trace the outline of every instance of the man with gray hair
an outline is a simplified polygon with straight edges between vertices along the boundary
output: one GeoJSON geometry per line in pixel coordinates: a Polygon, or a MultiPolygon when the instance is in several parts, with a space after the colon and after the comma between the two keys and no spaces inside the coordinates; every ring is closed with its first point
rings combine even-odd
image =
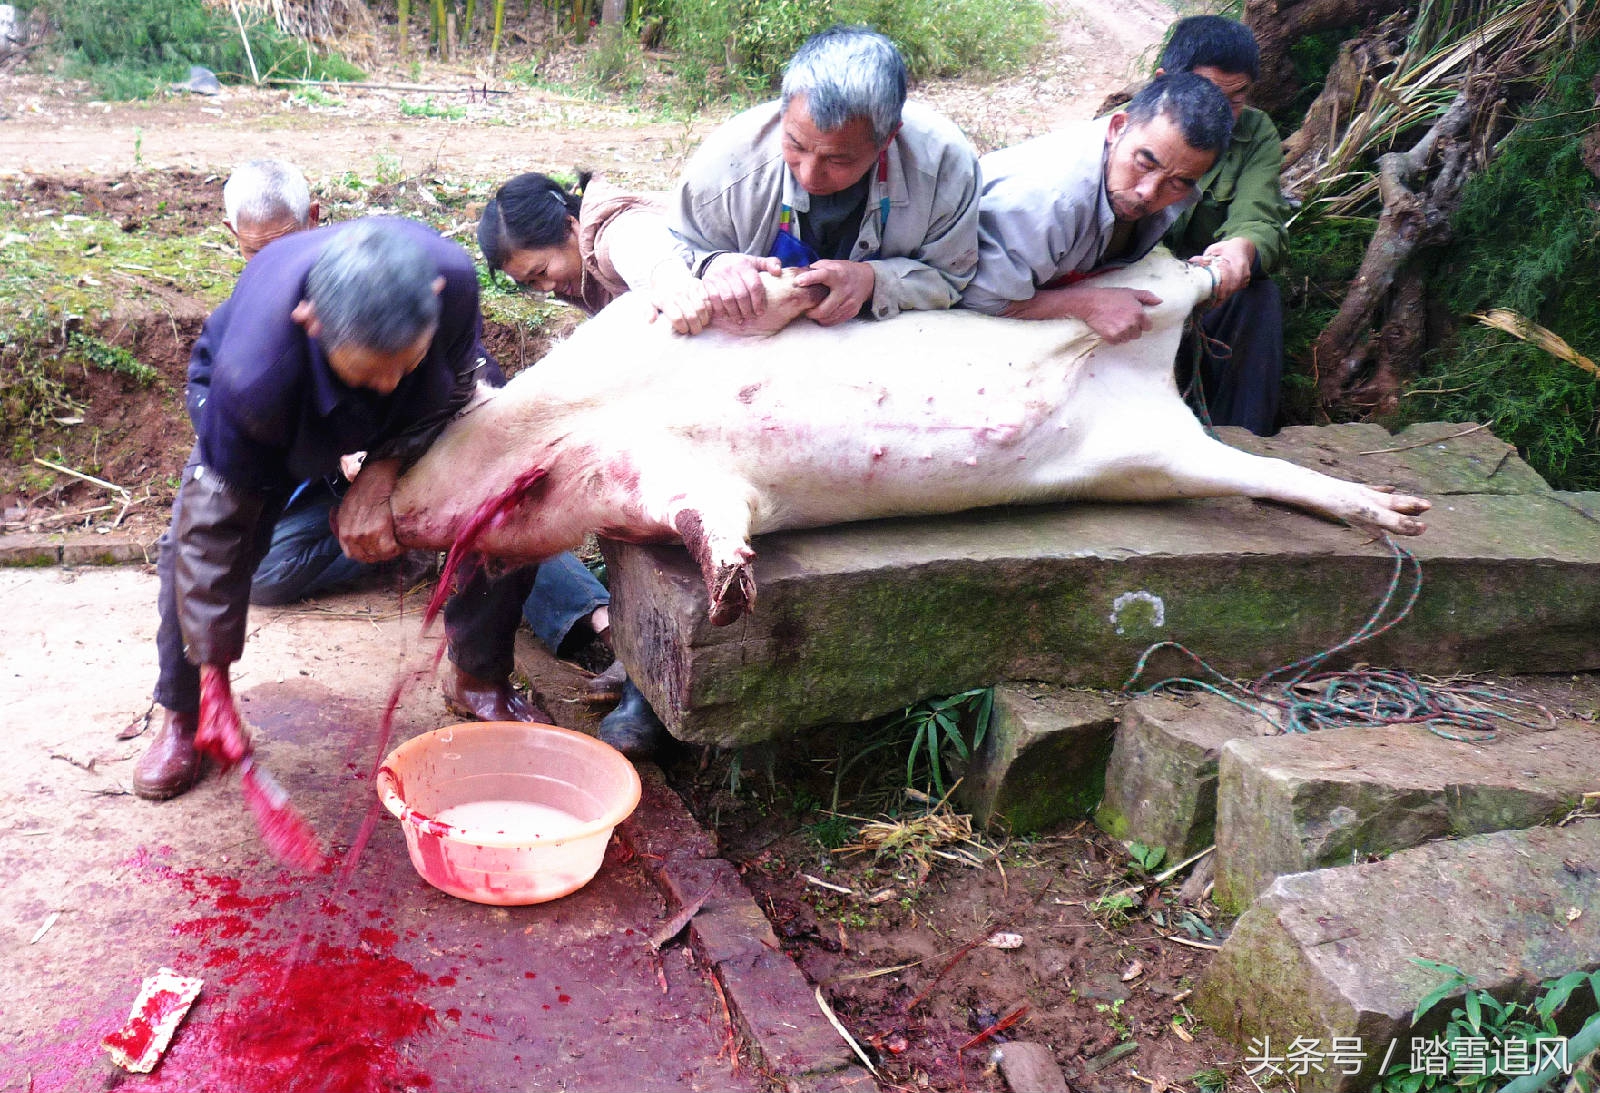
{"type": "MultiPolygon", "coordinates": [[[[468,253],[421,224],[393,218],[372,218],[282,237],[248,265],[228,302],[206,324],[213,348],[212,390],[198,421],[198,440],[184,470],[158,560],[160,626],[157,637],[160,672],[154,698],[167,709],[162,727],[134,768],[134,791],[150,800],[176,796],[191,787],[198,776],[200,748],[233,763],[245,753],[228,673],[244,651],[250,581],[289,495],[298,483],[332,472],[348,451],[371,453],[337,512],[337,532],[344,551],[358,562],[377,562],[399,555],[388,499],[397,476],[466,401],[492,363],[481,351],[476,269],[468,253]]],[[[548,720],[548,715],[510,686],[512,638],[535,571],[526,566],[493,581],[478,573],[461,584],[445,610],[451,669],[443,685],[449,700],[485,720],[548,720]]]]}
{"type": "Polygon", "coordinates": [[[233,236],[247,262],[271,241],[293,232],[315,228],[319,221],[320,207],[311,197],[307,183],[301,171],[292,165],[275,159],[256,159],[237,167],[224,184],[225,227],[233,236]]]}
{"type": "Polygon", "coordinates": [[[754,107],[734,117],[708,138],[690,162],[675,197],[672,226],[693,269],[706,285],[714,315],[734,321],[763,314],[767,299],[758,274],[803,266],[795,284],[826,289],[826,296],[805,314],[824,326],[866,314],[886,319],[904,310],[940,309],[954,306],[976,267],[979,182],[976,153],[955,125],[925,107],[906,103],[906,69],[900,53],[888,39],[864,27],[832,27],[804,42],[786,68],[780,100],[754,107]]]}
{"type": "Polygon", "coordinates": [[[964,307],[1023,319],[1079,318],[1112,344],[1134,339],[1150,326],[1144,309],[1162,301],[1145,290],[1096,287],[1091,276],[1101,270],[1130,264],[1150,252],[1180,213],[1198,201],[1197,182],[1229,146],[1233,115],[1224,94],[1210,82],[1189,72],[1159,76],[1109,118],[1067,125],[1058,131],[984,156],[978,270],[961,300],[964,307]]]}

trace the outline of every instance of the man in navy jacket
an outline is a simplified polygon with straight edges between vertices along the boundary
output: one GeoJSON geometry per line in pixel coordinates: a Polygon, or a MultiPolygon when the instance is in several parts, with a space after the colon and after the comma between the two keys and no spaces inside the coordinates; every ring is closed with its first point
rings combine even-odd
{"type": "MultiPolygon", "coordinates": [[[[167,710],[161,729],[135,768],[134,791],[151,800],[174,796],[193,786],[199,768],[196,744],[219,732],[219,710],[233,711],[228,669],[243,653],[251,579],[286,500],[298,483],[337,470],[341,455],[359,450],[371,453],[338,512],[338,533],[345,552],[358,562],[379,562],[400,554],[387,501],[398,473],[421,453],[493,365],[481,348],[476,271],[468,253],[420,224],[397,219],[372,218],[284,237],[251,260],[229,301],[206,325],[214,359],[210,392],[160,550],[160,675],[154,696],[167,710]],[[203,680],[222,705],[198,701],[203,680]]],[[[529,566],[492,581],[480,574],[463,583],[445,610],[451,667],[443,687],[459,711],[488,719],[548,721],[542,710],[510,688],[512,636],[535,571],[529,566]]],[[[224,753],[239,748],[238,740],[221,740],[224,753]]]]}

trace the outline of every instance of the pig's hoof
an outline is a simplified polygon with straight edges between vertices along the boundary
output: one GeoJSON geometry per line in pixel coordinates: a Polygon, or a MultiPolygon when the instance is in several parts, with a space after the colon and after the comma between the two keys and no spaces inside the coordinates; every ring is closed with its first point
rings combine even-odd
{"type": "Polygon", "coordinates": [[[1415,517],[1429,510],[1432,503],[1422,498],[1393,492],[1393,487],[1379,487],[1366,488],[1367,504],[1363,506],[1363,519],[1369,526],[1395,534],[1413,536],[1422,534],[1426,529],[1426,524],[1415,517]]]}
{"type": "Polygon", "coordinates": [[[709,591],[710,606],[709,619],[713,626],[725,626],[733,623],[753,609],[756,598],[756,589],[750,566],[746,562],[735,565],[722,565],[718,566],[709,591]]]}

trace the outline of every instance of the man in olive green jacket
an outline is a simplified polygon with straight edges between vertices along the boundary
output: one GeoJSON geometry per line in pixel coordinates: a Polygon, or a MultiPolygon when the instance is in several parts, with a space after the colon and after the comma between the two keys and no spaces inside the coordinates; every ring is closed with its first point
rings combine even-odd
{"type": "MultiPolygon", "coordinates": [[[[1197,183],[1201,198],[1175,221],[1165,239],[1178,257],[1204,259],[1218,278],[1217,302],[1202,317],[1201,383],[1210,417],[1216,425],[1241,425],[1262,436],[1276,431],[1282,368],[1282,305],[1278,287],[1269,277],[1285,253],[1287,205],[1280,192],[1281,142],[1274,124],[1264,112],[1245,105],[1259,70],[1259,49],[1247,26],[1217,15],[1180,19],[1173,28],[1156,73],[1189,71],[1212,82],[1227,96],[1234,115],[1233,139],[1225,153],[1197,183]]],[[[1187,342],[1180,352],[1179,375],[1189,375],[1194,351],[1187,342]]]]}

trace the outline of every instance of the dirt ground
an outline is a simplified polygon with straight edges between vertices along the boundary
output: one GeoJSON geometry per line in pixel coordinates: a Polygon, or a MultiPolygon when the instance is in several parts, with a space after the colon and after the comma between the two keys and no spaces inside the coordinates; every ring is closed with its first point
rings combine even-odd
{"type": "MultiPolygon", "coordinates": [[[[420,634],[421,593],[403,597],[383,585],[253,614],[246,653],[234,676],[244,715],[257,734],[259,764],[281,783],[331,853],[345,856],[368,819],[379,821],[352,871],[294,872],[265,855],[234,776],[211,775],[176,801],[150,804],[129,793],[132,764],[150,738],[144,718],[153,669],[155,576],[137,567],[0,571],[0,646],[6,650],[0,705],[10,748],[0,779],[0,958],[8,979],[0,1010],[0,1089],[10,1093],[73,1093],[110,1088],[215,1093],[399,1093],[423,1089],[720,1090],[755,1093],[765,1085],[757,1068],[728,1049],[727,1026],[711,976],[681,946],[654,953],[647,939],[671,913],[643,871],[614,841],[595,881],[562,901],[502,909],[460,901],[423,885],[410,864],[398,824],[375,806],[369,775],[383,750],[377,729],[387,694],[400,673],[425,672],[438,639],[420,634]],[[206,982],[162,1066],[147,1078],[115,1072],[98,1044],[124,1021],[142,979],[163,965],[206,982]]],[[[455,722],[432,683],[411,675],[395,718],[393,743],[455,722]]],[[[539,674],[566,724],[581,724],[582,707],[560,701],[584,676],[552,661],[539,674]]]]}
{"type": "MultiPolygon", "coordinates": [[[[1142,905],[1093,914],[1091,904],[1131,882],[1125,853],[1087,827],[1002,846],[954,843],[896,861],[830,851],[841,827],[826,814],[828,768],[805,757],[744,758],[744,786],[732,792],[734,756],[694,753],[678,757],[670,776],[742,871],[787,948],[881,1068],[887,1087],[999,1091],[1004,1087],[986,1052],[1004,1036],[1046,1041],[1080,1090],[1250,1088],[1236,1070],[1237,1052],[1192,1024],[1184,1002],[1220,927],[1202,899],[1180,906],[1172,889],[1141,890],[1142,905]],[[995,932],[1019,935],[1021,947],[1004,949],[984,943],[995,932]],[[1008,1018],[1007,1028],[963,1051],[967,1041],[1008,1018]],[[1219,1066],[1231,1072],[1210,1085],[1194,1077],[1219,1066]]],[[[219,219],[219,184],[229,165],[268,154],[298,161],[324,195],[347,172],[384,181],[369,201],[438,221],[415,181],[435,177],[494,181],[521,170],[585,165],[633,186],[664,188],[722,112],[675,122],[630,106],[532,89],[466,102],[460,120],[401,114],[424,96],[391,91],[339,92],[337,104],[312,103],[286,89],[231,90],[225,99],[174,97],[134,104],[95,103],[85,89],[33,76],[0,75],[0,194],[36,209],[60,208],[112,219],[131,234],[203,231],[219,219]]],[[[154,303],[120,313],[96,332],[159,370],[160,383],[142,388],[116,375],[86,370],[73,394],[93,411],[100,476],[128,487],[137,503],[109,511],[98,488],[71,478],[38,495],[14,489],[0,498],[6,530],[53,530],[118,520],[150,539],[164,522],[171,481],[191,442],[181,403],[184,364],[207,308],[156,280],[125,272],[154,303]]],[[[962,124],[983,151],[1091,114],[1104,96],[1134,79],[1173,13],[1153,0],[1115,5],[1075,0],[1060,7],[1057,40],[1025,73],[994,82],[935,81],[914,91],[962,124]]],[[[31,755],[31,775],[60,792],[67,777],[122,787],[139,741],[115,742],[115,731],[139,712],[132,687],[108,689],[98,678],[91,689],[118,696],[63,755],[31,755]]],[[[575,700],[582,673],[527,648],[519,661],[562,724],[592,728],[596,715],[575,700]]],[[[12,683],[4,708],[21,712],[34,656],[59,657],[61,650],[14,635],[6,652],[12,683]]],[[[536,360],[543,336],[491,325],[490,348],[511,363],[536,360]]],[[[433,66],[403,79],[451,87],[483,82],[482,73],[433,66]]],[[[89,456],[85,434],[63,429],[59,454],[70,466],[89,456]]],[[[55,827],[54,813],[19,813],[12,804],[4,828],[55,827]]],[[[145,609],[149,592],[108,585],[116,610],[145,609]]],[[[856,802],[862,813],[889,803],[876,798],[856,802]]],[[[313,603],[308,612],[348,609],[313,603]]],[[[76,690],[73,676],[51,686],[76,690]]]]}

